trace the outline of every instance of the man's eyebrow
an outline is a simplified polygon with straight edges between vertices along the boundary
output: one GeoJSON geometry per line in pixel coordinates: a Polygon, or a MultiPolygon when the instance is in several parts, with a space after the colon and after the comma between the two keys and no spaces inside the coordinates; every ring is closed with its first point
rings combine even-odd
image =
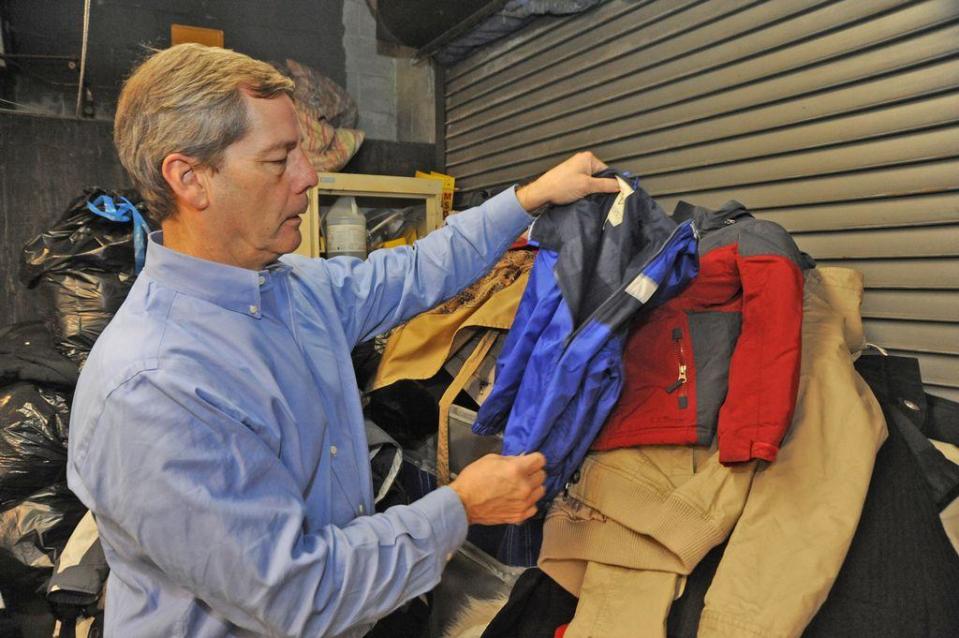
{"type": "Polygon", "coordinates": [[[297,145],[299,140],[293,140],[291,141],[281,141],[273,144],[261,150],[259,154],[265,155],[278,150],[292,151],[297,145]]]}

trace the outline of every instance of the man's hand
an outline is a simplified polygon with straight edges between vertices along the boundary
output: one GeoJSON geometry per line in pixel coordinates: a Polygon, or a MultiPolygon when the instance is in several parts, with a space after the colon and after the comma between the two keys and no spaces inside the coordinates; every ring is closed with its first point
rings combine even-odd
{"type": "Polygon", "coordinates": [[[536,513],[536,504],[545,494],[544,482],[546,475],[544,469],[546,458],[539,452],[527,455],[506,457],[490,453],[465,467],[449,486],[455,490],[462,500],[469,522],[487,525],[520,523],[536,513]]]}
{"type": "Polygon", "coordinates": [[[517,189],[516,196],[525,210],[532,211],[546,204],[568,204],[592,193],[603,192],[611,193],[620,191],[616,180],[611,178],[593,178],[593,174],[608,167],[590,152],[580,152],[545,173],[533,182],[517,189]]]}

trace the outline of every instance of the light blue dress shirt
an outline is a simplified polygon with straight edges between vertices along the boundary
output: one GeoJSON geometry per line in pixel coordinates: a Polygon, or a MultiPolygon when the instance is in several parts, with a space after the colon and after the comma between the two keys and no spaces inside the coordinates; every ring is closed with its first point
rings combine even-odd
{"type": "Polygon", "coordinates": [[[464,541],[468,522],[457,494],[445,487],[412,504],[375,515],[361,403],[350,359],[351,347],[438,304],[486,273],[530,220],[510,189],[472,210],[450,217],[446,226],[411,246],[373,252],[366,261],[348,258],[325,260],[290,255],[260,272],[199,260],[164,247],[159,233],[150,237],[146,265],[126,300],[92,350],[77,386],[70,427],[68,478],[70,488],[94,512],[111,572],[107,586],[106,632],[111,637],[361,636],[377,618],[436,585],[449,556],[464,541]]]}

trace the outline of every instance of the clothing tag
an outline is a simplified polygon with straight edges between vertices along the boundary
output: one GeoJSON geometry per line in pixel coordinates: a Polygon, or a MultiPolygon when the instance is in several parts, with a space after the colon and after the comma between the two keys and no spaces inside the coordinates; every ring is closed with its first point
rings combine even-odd
{"type": "Polygon", "coordinates": [[[606,222],[614,226],[618,226],[622,223],[626,198],[634,192],[627,182],[620,177],[616,176],[621,191],[614,201],[606,218],[606,222]]]}

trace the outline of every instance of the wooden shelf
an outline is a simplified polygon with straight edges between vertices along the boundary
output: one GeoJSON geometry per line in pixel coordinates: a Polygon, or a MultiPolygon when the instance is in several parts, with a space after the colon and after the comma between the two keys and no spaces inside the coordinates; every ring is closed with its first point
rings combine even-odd
{"type": "Polygon", "coordinates": [[[302,216],[301,232],[303,239],[296,253],[312,257],[321,256],[322,249],[319,208],[319,195],[383,197],[417,199],[424,199],[426,204],[426,217],[417,230],[420,238],[443,225],[441,207],[442,183],[436,180],[397,176],[342,173],[318,173],[318,185],[309,192],[309,208],[302,216]]]}

